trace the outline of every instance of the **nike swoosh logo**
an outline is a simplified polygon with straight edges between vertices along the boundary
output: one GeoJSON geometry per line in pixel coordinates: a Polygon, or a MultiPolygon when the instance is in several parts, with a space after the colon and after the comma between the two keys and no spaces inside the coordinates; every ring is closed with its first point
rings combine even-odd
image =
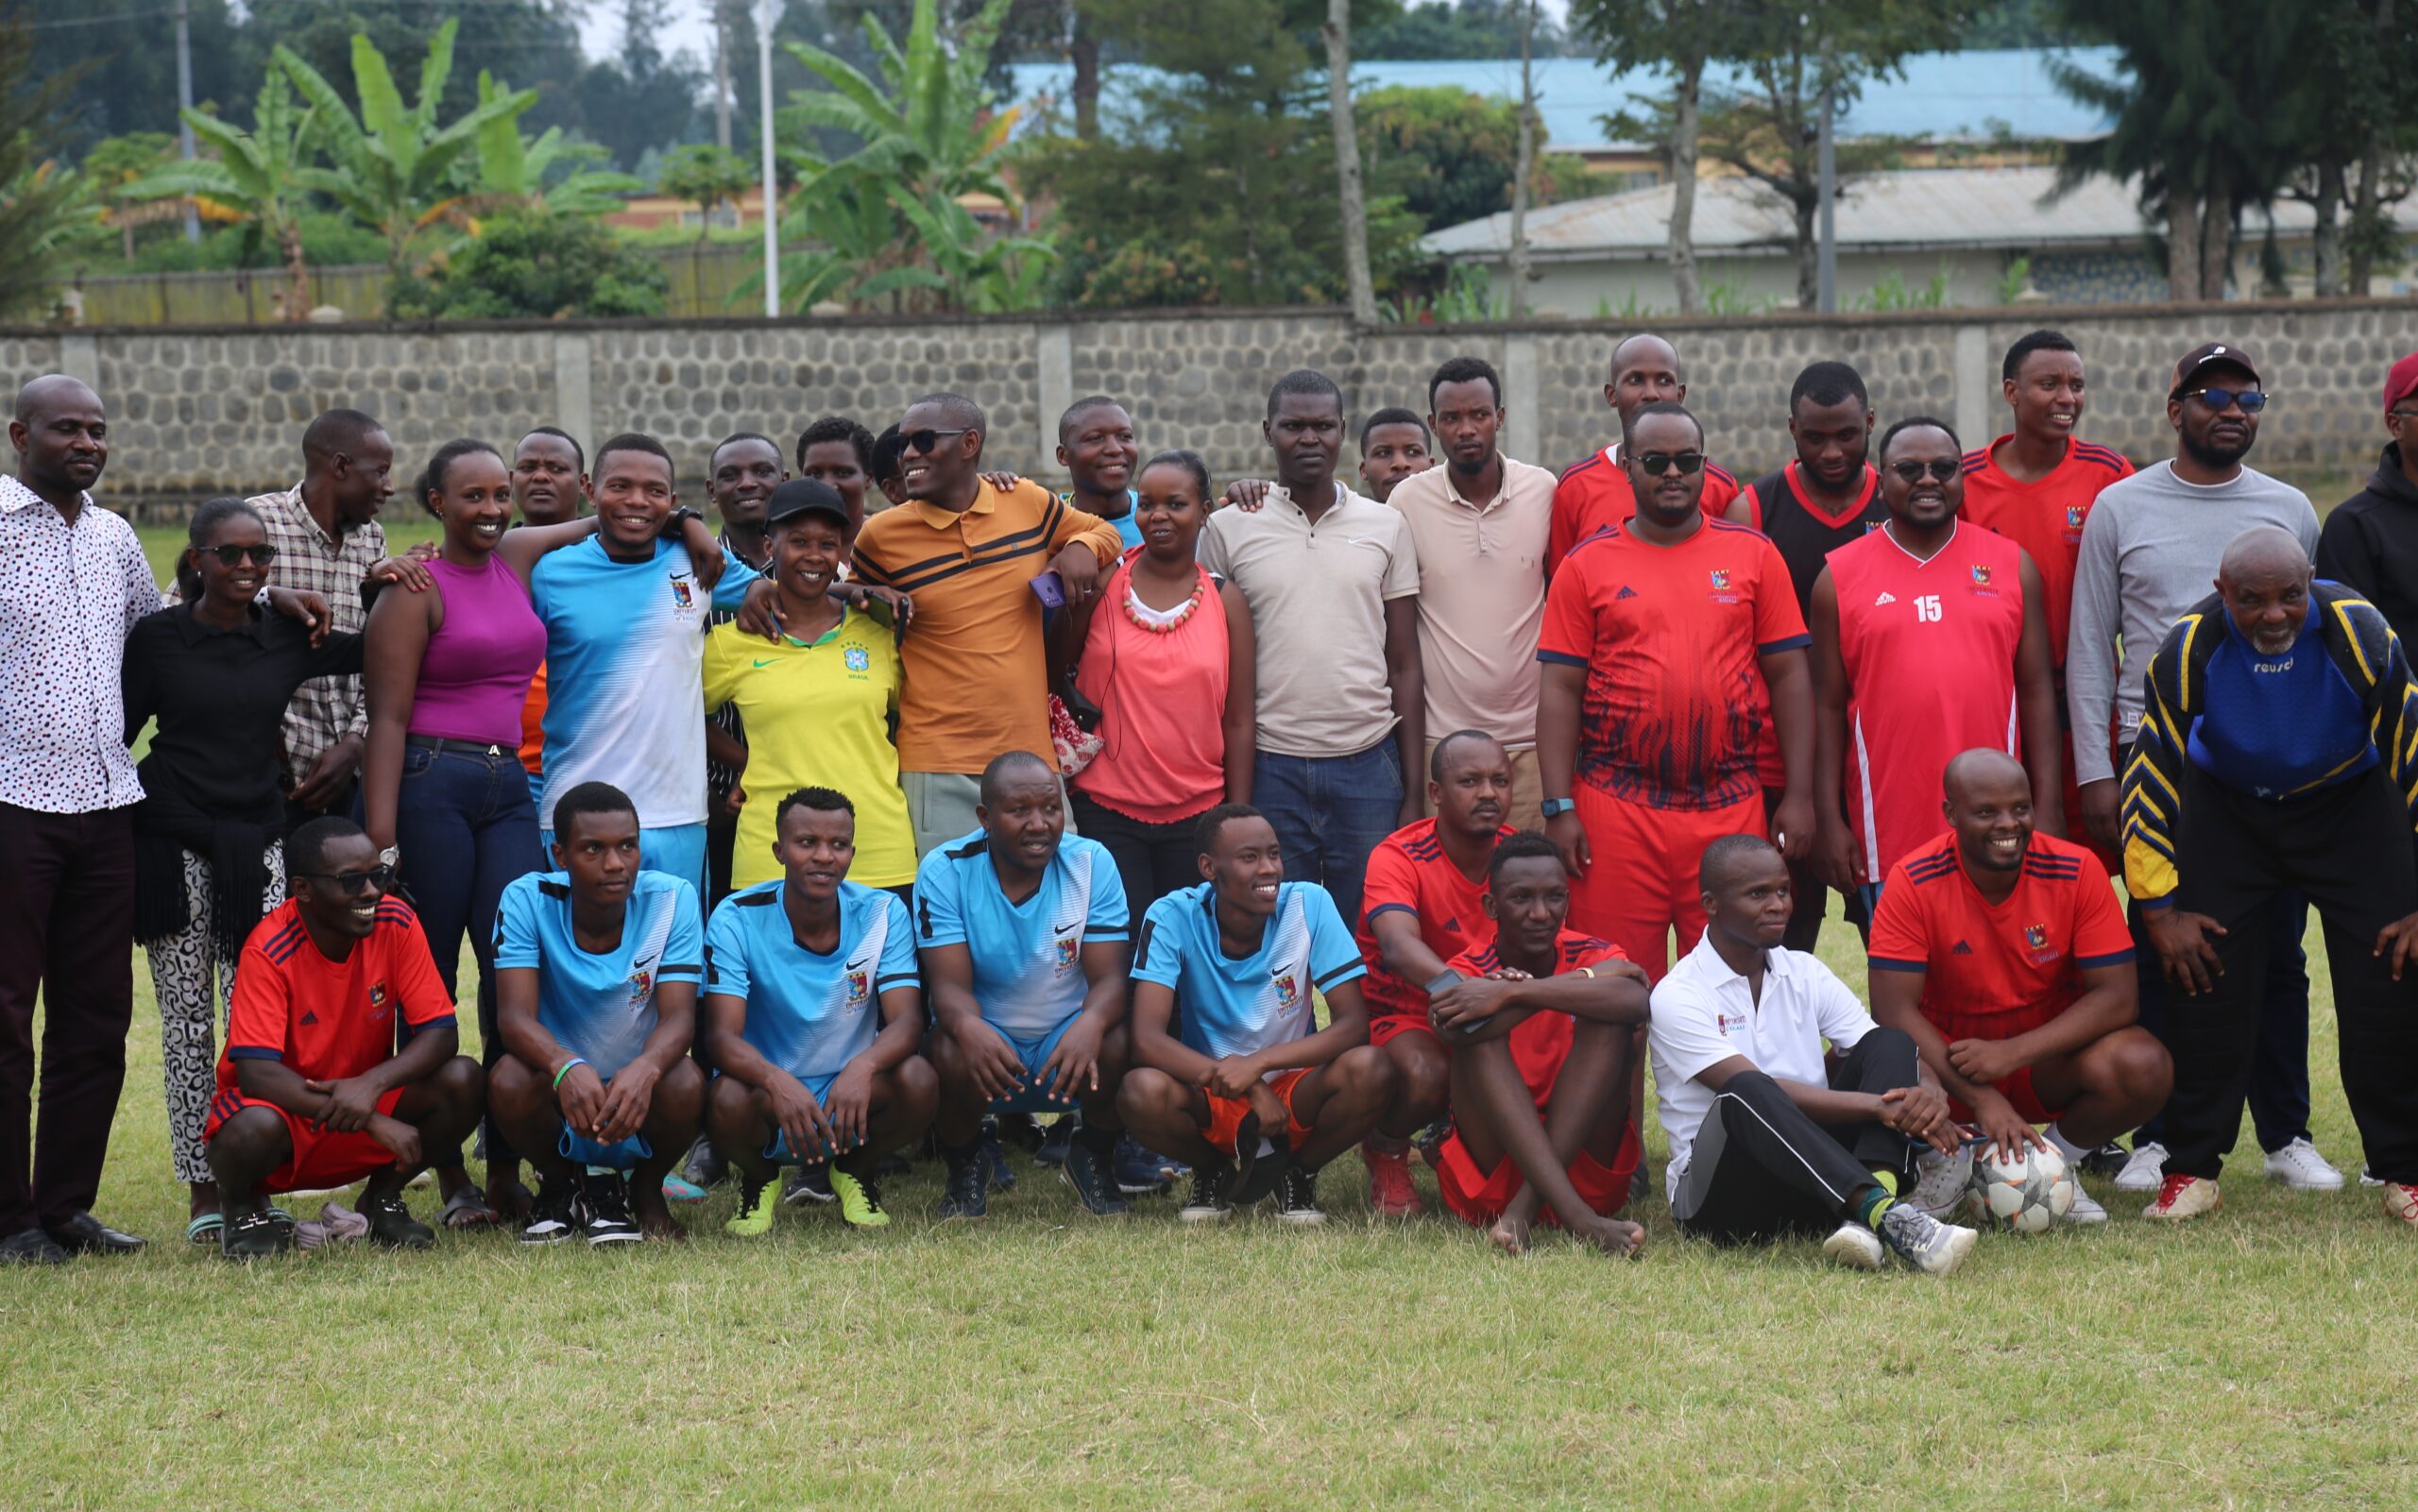
{"type": "Polygon", "coordinates": [[[1073,932],[1081,927],[1081,923],[1059,926],[1053,926],[1053,932],[1058,935],[1063,935],[1073,932]]]}
{"type": "Polygon", "coordinates": [[[752,668],[758,669],[765,668],[775,664],[774,660],[751,660],[752,668]]]}

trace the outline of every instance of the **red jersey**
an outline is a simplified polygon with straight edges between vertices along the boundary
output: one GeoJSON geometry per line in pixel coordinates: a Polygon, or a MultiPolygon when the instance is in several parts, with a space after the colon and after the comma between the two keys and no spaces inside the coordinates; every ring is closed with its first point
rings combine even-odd
{"type": "MultiPolygon", "coordinates": [[[[1636,514],[1634,496],[1616,443],[1572,466],[1559,476],[1553,501],[1545,563],[1548,575],[1556,570],[1572,549],[1597,531],[1625,523],[1636,514]]],[[[1737,478],[1711,461],[1707,461],[1700,507],[1710,517],[1720,517],[1742,489],[1737,478]]]]}
{"type": "MultiPolygon", "coordinates": [[[[1745,522],[1770,538],[1788,569],[1801,615],[1810,620],[1813,589],[1830,552],[1880,528],[1888,517],[1881,502],[1878,472],[1867,463],[1861,498],[1837,517],[1826,512],[1804,491],[1800,463],[1792,460],[1782,468],[1746,486],[1740,495],[1750,514],[1745,522]]],[[[1767,790],[1784,789],[1787,772],[1769,713],[1757,758],[1761,780],[1767,790]]]]}
{"type": "MultiPolygon", "coordinates": [[[[1565,1012],[1534,1012],[1510,1031],[1506,1042],[1541,1114],[1545,1112],[1558,1076],[1574,1043],[1575,1020],[1565,1012]]],[[[1612,943],[1565,928],[1558,936],[1554,975],[1558,976],[1609,960],[1626,960],[1626,956],[1612,943]]],[[[1502,967],[1491,942],[1447,960],[1447,968],[1466,977],[1481,977],[1502,967]]]]}
{"type": "Polygon", "coordinates": [[[2041,577],[2052,666],[2062,671],[2066,662],[2071,597],[2084,525],[2102,488],[2135,472],[2131,463],[2112,449],[2074,439],[2058,466],[2036,483],[2019,483],[2004,472],[1995,460],[1998,450],[2013,441],[2011,434],[1965,456],[1963,518],[2011,539],[2031,555],[2041,577]]]}
{"type": "Polygon", "coordinates": [[[332,960],[311,941],[295,902],[287,901],[263,920],[247,940],[234,979],[226,1043],[218,1062],[216,1083],[221,1094],[237,1093],[236,1060],[276,1059],[308,1079],[332,1080],[362,1075],[391,1058],[395,1049],[397,1018],[416,1029],[454,1021],[454,1008],[438,976],[418,920],[406,903],[390,895],[379,904],[372,934],[355,942],[345,960],[332,960]]]}
{"type": "Polygon", "coordinates": [[[1770,540],[1750,529],[1708,517],[1695,534],[1672,547],[1649,544],[1622,524],[1582,542],[1550,584],[1538,659],[1587,669],[1576,764],[1576,779],[1626,802],[1652,807],[1699,811],[1728,807],[1761,792],[1755,758],[1770,703],[1758,657],[1810,643],[1785,566],[1770,540]]]}
{"type": "Polygon", "coordinates": [[[1949,542],[1927,562],[1913,557],[1883,529],[1831,552],[1828,566],[1837,593],[1840,653],[1848,688],[1846,806],[1871,879],[1882,877],[1898,858],[1945,831],[1940,777],[1950,760],[1965,750],[1984,746],[2021,755],[2014,671],[2024,620],[2019,548],[2001,535],[1959,525],[1949,542]]]}
{"type": "Polygon", "coordinates": [[[2133,941],[2110,883],[2086,848],[2037,832],[2032,836],[2014,892],[1999,906],[1988,904],[1966,874],[1953,835],[1942,837],[1899,862],[1887,877],[1871,926],[1869,968],[1925,973],[1920,1007],[1928,1019],[2034,1013],[2040,1022],[2069,1006],[2080,994],[2078,972],[2130,962],[2133,941]]]}
{"type": "MultiPolygon", "coordinates": [[[[1355,939],[1369,972],[1361,986],[1371,1018],[1411,1014],[1423,1020],[1429,1007],[1424,983],[1410,983],[1385,968],[1373,927],[1374,917],[1388,910],[1407,911],[1417,919],[1422,943],[1443,961],[1492,937],[1492,926],[1484,909],[1487,876],[1466,877],[1445,852],[1436,834],[1437,821],[1430,818],[1399,829],[1374,847],[1366,864],[1361,918],[1354,922],[1355,939]]],[[[1497,839],[1516,832],[1505,825],[1497,839]]]]}

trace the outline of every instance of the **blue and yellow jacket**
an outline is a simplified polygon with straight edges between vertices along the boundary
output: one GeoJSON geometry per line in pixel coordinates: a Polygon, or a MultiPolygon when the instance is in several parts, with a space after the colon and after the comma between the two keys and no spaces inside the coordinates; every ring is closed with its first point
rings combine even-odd
{"type": "MultiPolygon", "coordinates": [[[[2164,907],[2176,888],[2174,837],[2181,821],[2189,740],[2195,722],[2205,714],[2208,661],[2226,638],[2222,598],[2212,593],[2178,619],[2151,662],[2146,678],[2145,711],[2122,780],[2120,818],[2127,889],[2145,908],[2164,907]]],[[[2363,705],[2370,737],[2382,767],[2411,809],[2414,830],[2418,830],[2418,694],[2404,650],[2382,615],[2371,603],[2337,584],[2320,581],[2312,586],[2309,614],[2329,657],[2363,705]]]]}

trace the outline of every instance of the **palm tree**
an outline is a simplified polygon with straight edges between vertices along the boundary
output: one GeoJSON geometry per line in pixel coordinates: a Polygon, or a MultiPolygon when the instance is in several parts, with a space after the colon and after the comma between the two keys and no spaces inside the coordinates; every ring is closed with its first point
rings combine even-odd
{"type": "Polygon", "coordinates": [[[193,198],[217,218],[255,226],[262,237],[276,246],[289,279],[284,318],[295,323],[306,319],[310,304],[310,286],[299,230],[299,216],[308,190],[302,177],[308,173],[314,110],[297,107],[290,83],[282,73],[270,71],[256,100],[253,128],[247,132],[196,110],[185,109],[180,116],[216,158],[167,163],[124,192],[128,197],[156,198],[176,195],[193,198]]]}
{"type": "MultiPolygon", "coordinates": [[[[620,207],[622,195],[643,191],[645,184],[633,176],[584,166],[609,156],[600,144],[568,139],[558,127],[550,127],[534,141],[523,135],[517,124],[524,106],[486,116],[476,133],[476,152],[466,172],[459,163],[453,178],[458,192],[420,217],[422,225],[443,218],[476,233],[477,218],[512,206],[552,214],[586,217],[604,214],[620,207]],[[571,164],[569,172],[547,183],[561,164],[571,164]]],[[[519,96],[483,70],[477,82],[482,106],[534,96],[525,92],[519,96]]]]}

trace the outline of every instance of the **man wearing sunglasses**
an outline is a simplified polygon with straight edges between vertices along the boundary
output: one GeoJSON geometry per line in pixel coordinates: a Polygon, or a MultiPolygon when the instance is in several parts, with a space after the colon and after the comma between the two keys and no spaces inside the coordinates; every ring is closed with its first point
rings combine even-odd
{"type": "MultiPolygon", "coordinates": [[[[2148,663],[2177,619],[2206,593],[2227,542],[2256,525],[2284,529],[2313,555],[2320,536],[2316,513],[2303,492],[2245,466],[2269,399],[2251,355],[2230,343],[2197,346],[2177,363],[2171,381],[2166,413],[2176,434],[2176,453],[2103,489],[2084,526],[2068,646],[2067,688],[2080,808],[2077,824],[2102,850],[2120,852],[2118,773],[2140,723],[2148,663]]],[[[2297,1189],[2334,1190],[2343,1180],[2309,1140],[2306,909],[2297,894],[2286,894],[2267,912],[2273,938],[2266,954],[2264,1007],[2249,1101],[2270,1176],[2297,1189]]],[[[2166,1150],[2158,1119],[2137,1132],[2132,1157],[2116,1180],[2120,1191],[2154,1193],[2161,1185],[2166,1150]]],[[[2168,994],[2137,908],[2133,923],[2142,962],[2139,1022],[2164,1039],[2168,994]]]]}
{"type": "Polygon", "coordinates": [[[404,1200],[405,1184],[423,1168],[428,1151],[454,1149],[479,1121],[485,1080],[476,1061],[458,1054],[454,1009],[411,908],[389,892],[396,877],[363,829],[342,818],[321,818],[300,827],[285,844],[291,897],[249,934],[238,972],[205,1135],[225,1214],[220,1252],[232,1262],[264,1258],[294,1248],[291,1223],[264,1204],[272,1193],[348,1185],[367,1177],[358,1203],[374,1244],[419,1250],[434,1244],[434,1231],[412,1218],[404,1200]]]}
{"type": "Polygon", "coordinates": [[[1899,421],[1884,433],[1881,449],[1881,491],[1889,518],[1882,528],[1831,552],[1814,585],[1812,604],[1813,664],[1818,714],[1816,751],[1817,864],[1830,885],[1861,894],[1867,922],[1880,885],[1899,860],[1948,831],[1938,796],[1939,774],[1961,751],[1990,749],[2024,757],[2040,829],[2061,837],[2063,730],[2051,672],[2041,578],[2026,552],[2003,536],[1959,521],[1964,465],[1960,442],[1944,422],[1919,416],[1899,421]]]}

